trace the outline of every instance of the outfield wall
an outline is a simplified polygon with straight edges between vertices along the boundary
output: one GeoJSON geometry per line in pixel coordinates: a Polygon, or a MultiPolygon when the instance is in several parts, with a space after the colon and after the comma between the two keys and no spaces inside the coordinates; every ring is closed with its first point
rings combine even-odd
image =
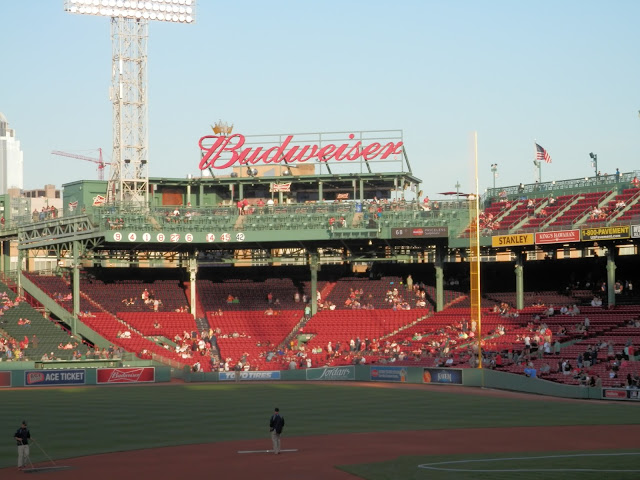
{"type": "MultiPolygon", "coordinates": [[[[596,399],[609,398],[622,399],[622,394],[618,397],[604,396],[602,388],[592,388],[560,384],[544,380],[503,372],[485,369],[430,368],[426,367],[405,367],[389,365],[373,365],[369,366],[349,366],[292,370],[258,371],[240,372],[239,382],[318,381],[372,382],[440,385],[444,390],[449,385],[489,388],[568,398],[585,399],[596,399]]],[[[95,368],[82,368],[82,364],[66,365],[62,368],[50,369],[42,369],[32,362],[9,362],[0,364],[0,387],[72,386],[136,383],[149,383],[170,382],[173,373],[169,367],[144,365],[138,366],[95,368]]],[[[186,382],[236,382],[236,372],[218,372],[194,373],[186,371],[180,373],[186,382]]]]}
{"type": "MultiPolygon", "coordinates": [[[[448,385],[458,385],[470,387],[481,387],[568,398],[585,399],[603,399],[603,388],[591,388],[560,384],[544,380],[498,371],[483,369],[467,369],[412,367],[399,367],[388,365],[372,365],[370,366],[353,366],[276,371],[241,372],[239,382],[265,381],[347,381],[421,384],[440,385],[444,389],[448,385]]],[[[185,382],[235,382],[235,372],[211,372],[209,373],[189,373],[185,375],[185,382]]]]}

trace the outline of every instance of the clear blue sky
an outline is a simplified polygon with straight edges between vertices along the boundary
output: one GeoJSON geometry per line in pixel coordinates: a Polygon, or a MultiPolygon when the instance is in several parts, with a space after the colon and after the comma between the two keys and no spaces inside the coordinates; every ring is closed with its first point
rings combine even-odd
{"type": "MultiPolygon", "coordinates": [[[[409,159],[427,194],[453,189],[459,179],[462,192],[472,189],[470,136],[478,131],[480,190],[492,184],[490,164],[499,164],[498,186],[534,181],[533,154],[534,138],[549,151],[554,163],[543,166],[543,181],[593,175],[588,152],[597,152],[601,171],[611,173],[618,167],[625,173],[640,168],[640,26],[640,3],[636,0],[601,1],[585,0],[305,0],[237,1],[198,0],[196,25],[151,23],[149,43],[149,106],[150,176],[182,177],[198,173],[198,138],[210,133],[209,125],[220,119],[235,124],[235,131],[245,134],[403,129],[409,159]]],[[[2,40],[2,71],[0,75],[0,109],[16,131],[24,152],[25,188],[35,188],[48,183],[61,184],[84,178],[98,178],[93,164],[49,155],[55,149],[77,152],[103,147],[110,160],[112,108],[109,99],[111,49],[109,19],[64,13],[62,0],[0,1],[0,33],[2,40]]]]}

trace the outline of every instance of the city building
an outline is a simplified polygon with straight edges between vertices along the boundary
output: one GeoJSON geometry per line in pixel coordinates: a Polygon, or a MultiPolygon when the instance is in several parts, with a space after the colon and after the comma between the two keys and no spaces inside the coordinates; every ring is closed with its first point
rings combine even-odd
{"type": "Polygon", "coordinates": [[[5,116],[0,111],[0,194],[6,194],[10,188],[23,189],[23,152],[21,151],[20,144],[15,135],[15,131],[9,128],[9,124],[5,116]]]}

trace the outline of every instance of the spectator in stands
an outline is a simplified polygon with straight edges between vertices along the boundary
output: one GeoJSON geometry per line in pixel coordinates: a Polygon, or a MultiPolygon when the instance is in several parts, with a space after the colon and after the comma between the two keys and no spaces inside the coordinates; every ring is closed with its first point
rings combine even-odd
{"type": "Polygon", "coordinates": [[[537,372],[534,366],[533,365],[530,361],[524,369],[524,372],[525,376],[532,378],[536,378],[537,376],[537,372]]]}
{"type": "Polygon", "coordinates": [[[631,182],[633,188],[640,188],[640,180],[636,177],[638,176],[634,176],[631,182]]]}

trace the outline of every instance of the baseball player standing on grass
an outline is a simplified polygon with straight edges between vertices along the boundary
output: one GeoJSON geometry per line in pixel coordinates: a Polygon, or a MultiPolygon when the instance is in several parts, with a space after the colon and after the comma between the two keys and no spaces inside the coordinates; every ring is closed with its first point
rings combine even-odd
{"type": "Polygon", "coordinates": [[[18,468],[22,470],[25,466],[25,462],[29,457],[29,445],[30,433],[27,427],[26,421],[23,421],[20,428],[15,433],[14,437],[17,443],[18,449],[18,468]]]}
{"type": "Polygon", "coordinates": [[[280,454],[280,437],[285,424],[285,419],[279,414],[279,408],[275,408],[274,414],[270,417],[270,430],[272,438],[273,446],[273,450],[275,454],[280,454]]]}

